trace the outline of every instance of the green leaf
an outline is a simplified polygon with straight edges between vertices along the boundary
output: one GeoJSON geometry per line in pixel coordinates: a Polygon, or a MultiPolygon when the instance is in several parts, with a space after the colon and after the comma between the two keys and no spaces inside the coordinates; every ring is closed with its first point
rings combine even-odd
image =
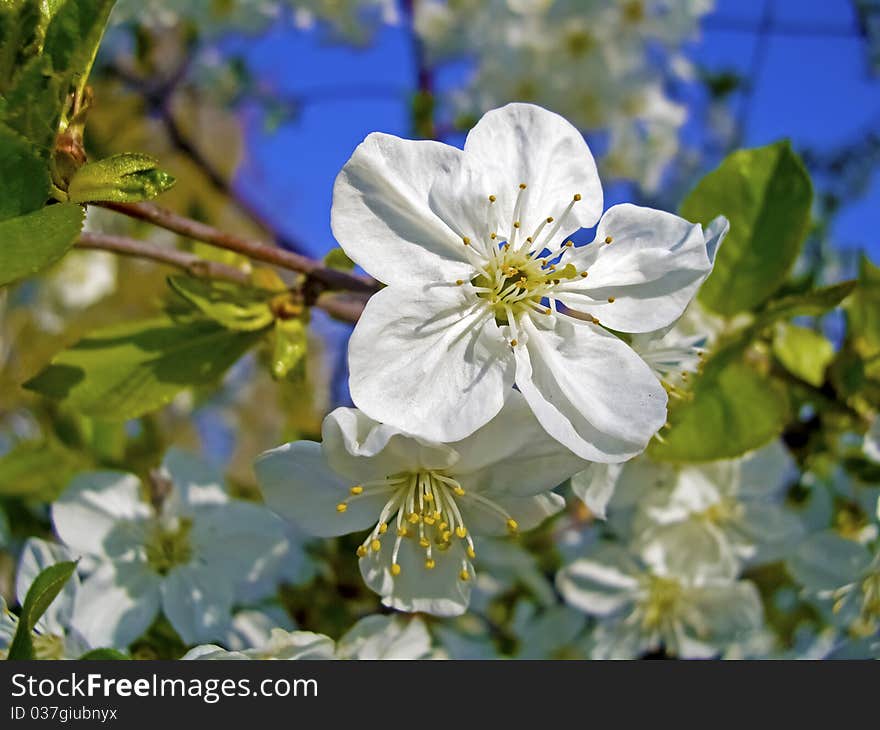
{"type": "Polygon", "coordinates": [[[0,459],[0,497],[23,497],[50,500],[58,495],[78,470],[88,465],[88,461],[78,454],[52,441],[33,441],[18,444],[0,459]]]}
{"type": "Polygon", "coordinates": [[[680,213],[686,218],[706,225],[720,213],[730,220],[730,232],[718,252],[713,271],[700,290],[699,299],[707,308],[725,316],[756,309],[783,284],[799,253],[809,226],[813,187],[802,162],[786,141],[764,147],[738,151],[727,157],[719,167],[701,180],[683,203],[680,213]]]}
{"type": "Polygon", "coordinates": [[[787,420],[788,406],[785,393],[778,385],[730,354],[721,353],[707,363],[705,370],[695,383],[691,398],[670,406],[669,417],[670,428],[661,431],[662,441],[656,439],[649,445],[648,454],[656,460],[682,463],[711,461],[736,457],[767,443],[780,434],[787,420]]]}
{"type": "Polygon", "coordinates": [[[0,120],[32,143],[47,161],[54,148],[60,123],[66,104],[67,84],[63,77],[52,72],[50,62],[44,57],[37,57],[28,62],[16,77],[14,84],[0,99],[0,120]]]}
{"type": "Polygon", "coordinates": [[[96,331],[54,358],[52,363],[24,386],[91,416],[113,420],[124,420],[137,417],[166,405],[178,393],[188,387],[213,383],[261,337],[260,332],[236,332],[210,320],[175,321],[168,315],[151,320],[124,324],[96,331]]]}
{"type": "Polygon", "coordinates": [[[756,326],[763,327],[780,320],[787,319],[797,316],[820,316],[841,304],[855,289],[857,285],[857,281],[847,281],[838,284],[813,290],[803,294],[787,296],[770,302],[766,308],[756,316],[756,326]]]}
{"type": "Polygon", "coordinates": [[[171,288],[209,318],[229,329],[240,331],[256,331],[266,328],[272,323],[274,316],[268,300],[271,294],[261,290],[243,286],[231,282],[217,281],[181,276],[172,276],[167,279],[171,288]]]}
{"type": "MultiPolygon", "coordinates": [[[[27,213],[42,207],[48,198],[51,184],[46,161],[39,156],[31,144],[17,133],[0,123],[0,221],[27,213]]],[[[0,239],[0,246],[4,245],[0,239]]]]}
{"type": "Polygon", "coordinates": [[[50,58],[55,72],[72,75],[77,92],[81,93],[90,72],[111,11],[116,0],[68,0],[55,13],[47,27],[43,49],[44,54],[50,58]]]}
{"type": "Polygon", "coordinates": [[[96,162],[88,163],[79,169],[71,180],[68,190],[68,195],[73,202],[136,202],[154,198],[174,185],[175,181],[171,175],[159,169],[157,160],[147,155],[134,153],[122,153],[96,162]]]}
{"type": "Polygon", "coordinates": [[[61,258],[73,245],[79,235],[84,217],[84,209],[79,205],[67,203],[50,206],[25,215],[0,221],[0,287],[34,274],[61,258]]]}
{"type": "Polygon", "coordinates": [[[0,549],[5,548],[10,542],[12,537],[10,524],[5,512],[1,506],[0,508],[0,549]]]}
{"type": "Polygon", "coordinates": [[[324,264],[330,268],[345,271],[350,271],[354,269],[355,265],[353,261],[348,256],[343,249],[337,247],[329,251],[324,258],[324,264]]]}
{"type": "Polygon", "coordinates": [[[61,591],[76,569],[76,562],[65,561],[45,568],[35,579],[27,593],[19,618],[17,628],[7,658],[11,660],[34,659],[34,652],[32,640],[32,632],[36,624],[61,591]]]}
{"type": "Polygon", "coordinates": [[[826,369],[834,358],[834,348],[831,342],[821,334],[810,329],[790,324],[779,324],[773,342],[773,353],[782,365],[792,374],[813,386],[820,387],[824,382],[826,369]]]}
{"type": "Polygon", "coordinates": [[[99,648],[87,652],[78,658],[80,660],[130,660],[131,657],[117,650],[110,648],[99,648]]]}
{"type": "Polygon", "coordinates": [[[42,19],[39,4],[35,2],[7,3],[0,2],[0,93],[5,93],[14,77],[16,70],[39,51],[40,27],[42,19]]]}
{"type": "Polygon", "coordinates": [[[871,362],[866,373],[871,377],[880,377],[880,267],[874,265],[868,258],[863,256],[861,260],[858,283],[856,290],[847,302],[846,308],[849,327],[848,336],[859,356],[871,362]]]}
{"type": "Polygon", "coordinates": [[[307,335],[305,323],[302,319],[296,318],[287,320],[278,319],[275,324],[274,343],[271,364],[271,374],[277,379],[283,379],[302,361],[307,352],[307,335]]]}

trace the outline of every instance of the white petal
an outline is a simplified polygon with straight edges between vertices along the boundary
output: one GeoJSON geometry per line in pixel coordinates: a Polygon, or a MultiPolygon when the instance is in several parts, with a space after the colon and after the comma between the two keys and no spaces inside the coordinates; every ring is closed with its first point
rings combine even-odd
{"type": "Polygon", "coordinates": [[[466,277],[471,268],[464,258],[461,239],[428,207],[428,192],[434,180],[448,174],[461,156],[460,150],[438,142],[405,140],[386,134],[372,133],[359,145],[336,179],[331,212],[331,224],[334,235],[348,255],[371,275],[386,284],[434,281],[466,277]]]}
{"type": "Polygon", "coordinates": [[[141,562],[130,562],[117,565],[108,562],[103,564],[83,582],[76,599],[72,625],[88,642],[92,647],[125,649],[149,627],[159,610],[160,594],[159,589],[160,577],[141,562]]]}
{"type": "Polygon", "coordinates": [[[538,422],[525,398],[518,391],[512,391],[502,409],[494,419],[467,438],[451,445],[460,455],[459,460],[449,471],[465,488],[494,497],[500,495],[524,497],[541,493],[557,486],[574,473],[585,466],[585,462],[548,435],[538,422]]]}
{"type": "Polygon", "coordinates": [[[751,635],[763,626],[763,609],[760,597],[753,583],[746,581],[738,581],[733,583],[719,583],[692,590],[689,596],[696,606],[700,619],[700,628],[707,629],[713,643],[723,646],[751,635]]]}
{"type": "Polygon", "coordinates": [[[423,612],[439,616],[453,616],[463,614],[468,606],[473,580],[462,581],[459,576],[465,556],[461,543],[456,540],[446,552],[434,552],[436,567],[430,570],[425,568],[425,552],[413,539],[403,539],[397,561],[401,568],[400,574],[394,577],[391,573],[393,538],[386,537],[379,552],[370,552],[359,561],[362,576],[368,587],[382,597],[382,604],[406,612],[423,612]]]}
{"type": "Polygon", "coordinates": [[[679,318],[712,268],[707,248],[719,237],[715,231],[708,241],[700,225],[691,223],[673,214],[622,203],[609,209],[600,221],[594,242],[586,246],[572,249],[569,260],[581,271],[588,271],[588,276],[563,285],[559,298],[565,305],[598,318],[606,326],[617,331],[641,333],[662,329],[679,318]],[[604,243],[610,235],[613,243],[604,243]]]}
{"type": "Polygon", "coordinates": [[[377,660],[384,659],[425,659],[431,650],[431,638],[423,621],[417,618],[408,619],[402,616],[374,615],[361,619],[339,639],[336,652],[339,659],[377,660]]]}
{"type": "Polygon", "coordinates": [[[185,565],[172,570],[162,581],[161,588],[163,610],[172,625],[186,644],[222,639],[231,619],[231,609],[234,597],[232,586],[222,567],[210,569],[202,566],[185,565]]]}
{"type": "Polygon", "coordinates": [[[508,347],[492,317],[484,310],[470,309],[462,287],[414,287],[392,286],[384,289],[370,299],[354,331],[349,345],[350,389],[353,402],[372,419],[395,426],[413,435],[439,442],[460,440],[488,422],[501,408],[513,382],[513,361],[508,347]]]}
{"type": "Polygon", "coordinates": [[[601,519],[605,519],[608,504],[614,494],[618,479],[623,468],[623,464],[612,464],[592,463],[585,469],[571,478],[571,488],[575,495],[582,500],[592,514],[601,519]]]}
{"type": "Polygon", "coordinates": [[[637,595],[639,584],[635,574],[636,568],[622,549],[611,546],[604,546],[588,558],[582,558],[565,567],[557,573],[556,580],[557,587],[567,603],[589,614],[599,616],[608,616],[633,603],[637,595]]]}
{"type": "MultiPolygon", "coordinates": [[[[57,563],[73,559],[69,551],[62,546],[44,541],[37,538],[29,538],[23,547],[19,560],[16,577],[16,597],[20,605],[24,604],[27,593],[36,577],[45,569],[57,563]]],[[[63,636],[71,619],[77,593],[80,585],[78,576],[75,572],[65,585],[61,592],[48,607],[36,624],[36,628],[41,632],[59,636],[63,636]]]]}
{"type": "MultiPolygon", "coordinates": [[[[565,501],[560,495],[550,492],[524,497],[493,494],[491,500],[510,515],[516,522],[520,530],[526,531],[539,525],[547,519],[561,511],[565,505],[565,501]]],[[[508,531],[506,519],[483,503],[473,499],[467,494],[456,499],[464,520],[465,526],[475,535],[506,535],[508,531]]]]}
{"type": "Polygon", "coordinates": [[[551,435],[584,459],[600,462],[617,462],[627,460],[644,450],[652,436],[666,421],[666,393],[646,364],[621,340],[596,326],[560,316],[554,318],[553,329],[537,325],[528,318],[522,320],[527,341],[514,349],[517,364],[516,385],[523,394],[543,427],[551,435]]]}
{"type": "Polygon", "coordinates": [[[559,230],[563,236],[596,223],[603,208],[603,193],[593,157],[581,133],[561,116],[532,104],[514,103],[485,114],[468,135],[462,158],[462,169],[472,170],[471,179],[480,181],[481,188],[477,192],[484,200],[492,193],[497,199],[493,206],[501,224],[500,232],[509,233],[520,183],[526,183],[520,220],[525,237],[544,219],[551,216],[560,221],[576,193],[582,198],[574,204],[559,230]]]}
{"type": "Polygon", "coordinates": [[[162,470],[174,487],[162,510],[169,514],[191,514],[194,507],[212,504],[222,504],[230,501],[225,489],[223,475],[201,459],[192,454],[177,448],[170,448],[163,459],[162,470]]]}
{"type": "Polygon", "coordinates": [[[867,571],[871,561],[870,553],[861,545],[853,541],[842,538],[831,530],[811,535],[797,547],[796,551],[788,559],[788,568],[795,580],[811,592],[816,593],[833,590],[857,580],[867,571]]]}
{"type": "Polygon", "coordinates": [[[282,520],[263,506],[232,499],[228,504],[200,508],[192,527],[191,538],[194,552],[202,563],[220,568],[232,584],[246,577],[261,557],[283,548],[285,541],[282,520]]]}
{"type": "Polygon", "coordinates": [[[339,513],[335,507],[348,496],[352,482],[337,475],[326,463],[319,444],[307,441],[293,442],[264,453],[253,464],[265,501],[270,508],[308,534],[323,537],[332,537],[366,529],[377,522],[381,508],[387,500],[385,496],[362,497],[351,500],[345,512],[339,513]]]}
{"type": "Polygon", "coordinates": [[[132,474],[106,471],[86,473],[75,477],[69,486],[52,505],[52,519],[58,535],[74,553],[117,556],[123,554],[138,542],[136,534],[129,532],[125,524],[145,519],[150,516],[150,508],[140,497],[140,480],[132,474]]]}
{"type": "Polygon", "coordinates": [[[736,577],[740,567],[740,563],[727,537],[717,526],[705,520],[694,518],[678,523],[653,527],[638,535],[637,545],[642,558],[656,575],[677,577],[687,584],[701,584],[707,581],[720,579],[731,580],[736,577]]]}
{"type": "Polygon", "coordinates": [[[330,413],[324,420],[322,428],[322,449],[331,467],[338,473],[352,479],[353,483],[378,479],[404,471],[436,470],[449,468],[459,457],[449,446],[424,441],[404,434],[397,428],[375,421],[358,409],[341,407],[330,413]]]}

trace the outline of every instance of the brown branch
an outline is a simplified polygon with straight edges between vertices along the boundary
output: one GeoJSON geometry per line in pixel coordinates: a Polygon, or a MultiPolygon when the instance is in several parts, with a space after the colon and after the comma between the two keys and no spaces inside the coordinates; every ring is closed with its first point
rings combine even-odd
{"type": "Polygon", "coordinates": [[[195,277],[219,279],[245,284],[250,283],[250,276],[245,272],[228,265],[203,259],[192,253],[155,245],[126,237],[88,232],[81,234],[75,245],[79,248],[108,251],[120,255],[151,260],[183,270],[195,277]]]}
{"type": "Polygon", "coordinates": [[[371,294],[378,290],[377,284],[369,279],[326,267],[322,263],[296,253],[266,243],[224,232],[211,226],[180,215],[151,203],[99,203],[104,207],[134,218],[148,222],[186,237],[239,253],[252,259],[304,274],[313,282],[320,284],[323,289],[343,290],[360,293],[371,294]]]}

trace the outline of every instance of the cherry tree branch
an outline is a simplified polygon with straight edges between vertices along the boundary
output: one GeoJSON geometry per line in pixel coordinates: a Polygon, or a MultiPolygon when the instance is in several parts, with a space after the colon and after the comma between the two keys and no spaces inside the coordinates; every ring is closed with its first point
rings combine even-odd
{"type": "Polygon", "coordinates": [[[152,203],[100,203],[101,206],[136,219],[142,220],[192,239],[241,254],[252,259],[304,274],[312,285],[317,284],[320,289],[340,290],[366,294],[376,293],[378,285],[370,279],[327,267],[320,262],[273,245],[222,231],[214,227],[178,214],[152,203]]]}

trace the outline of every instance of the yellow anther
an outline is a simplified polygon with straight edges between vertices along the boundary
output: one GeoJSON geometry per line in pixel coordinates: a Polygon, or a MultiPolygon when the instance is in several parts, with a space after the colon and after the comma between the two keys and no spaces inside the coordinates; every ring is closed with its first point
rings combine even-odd
{"type": "Polygon", "coordinates": [[[436,564],[434,560],[432,559],[427,559],[425,562],[425,568],[429,570],[430,570],[434,569],[436,564]]]}
{"type": "Polygon", "coordinates": [[[350,491],[350,494],[354,495],[358,495],[362,493],[363,493],[364,489],[362,486],[358,485],[354,486],[352,486],[349,491],[350,491]]]}
{"type": "Polygon", "coordinates": [[[451,531],[447,530],[443,531],[442,530],[441,537],[442,541],[447,542],[451,539],[452,533],[451,531]]]}
{"type": "Polygon", "coordinates": [[[457,279],[455,283],[459,286],[463,285],[464,281],[460,279],[457,279]]]}
{"type": "Polygon", "coordinates": [[[490,203],[492,203],[496,202],[497,199],[495,195],[489,195],[488,198],[490,203]]]}
{"type": "Polygon", "coordinates": [[[582,198],[581,194],[578,193],[573,196],[573,200],[576,202],[580,201],[582,198]]]}
{"type": "Polygon", "coordinates": [[[523,190],[527,188],[527,185],[524,183],[520,183],[519,185],[519,189],[523,190]]]}
{"type": "Polygon", "coordinates": [[[430,526],[434,525],[436,521],[434,517],[431,515],[425,515],[423,518],[424,523],[430,526]]]}
{"type": "Polygon", "coordinates": [[[607,244],[611,244],[613,241],[614,240],[612,236],[606,236],[604,240],[605,243],[607,244]]]}
{"type": "Polygon", "coordinates": [[[546,315],[550,315],[552,313],[552,309],[550,308],[546,308],[545,307],[544,312],[546,315]]]}
{"type": "Polygon", "coordinates": [[[518,343],[517,339],[513,339],[510,341],[510,345],[514,347],[516,347],[518,343]]]}
{"type": "Polygon", "coordinates": [[[433,516],[435,520],[439,520],[441,518],[441,514],[439,511],[435,510],[433,514],[433,516]]]}
{"type": "Polygon", "coordinates": [[[513,227],[517,229],[519,229],[521,225],[519,221],[515,221],[513,224],[513,227]]]}
{"type": "Polygon", "coordinates": [[[387,523],[382,522],[379,526],[379,534],[385,534],[387,531],[388,527],[387,523]]]}
{"type": "Polygon", "coordinates": [[[609,303],[613,303],[615,301],[615,297],[611,296],[609,296],[607,300],[609,303]]]}
{"type": "Polygon", "coordinates": [[[529,237],[527,237],[526,241],[529,243],[533,243],[533,240],[531,236],[529,237]]]}
{"type": "Polygon", "coordinates": [[[438,526],[439,531],[443,531],[447,530],[449,526],[447,522],[443,521],[438,526]]]}
{"type": "Polygon", "coordinates": [[[462,238],[462,240],[465,246],[471,245],[470,244],[471,241],[470,241],[469,237],[466,237],[466,236],[462,238]]]}
{"type": "Polygon", "coordinates": [[[419,515],[415,513],[410,513],[407,518],[408,521],[412,524],[417,524],[420,520],[421,519],[419,515]]]}
{"type": "Polygon", "coordinates": [[[464,489],[459,485],[458,485],[454,487],[453,486],[453,491],[456,496],[464,496],[466,493],[464,489]]]}
{"type": "Polygon", "coordinates": [[[393,563],[391,566],[390,571],[393,576],[397,576],[400,575],[401,571],[401,567],[398,563],[393,563]]]}
{"type": "Polygon", "coordinates": [[[546,223],[552,223],[554,220],[555,219],[551,216],[546,218],[546,223]]]}
{"type": "Polygon", "coordinates": [[[370,543],[370,547],[373,552],[379,552],[379,551],[381,547],[381,542],[377,539],[374,538],[370,543]]]}
{"type": "Polygon", "coordinates": [[[361,545],[357,548],[356,553],[358,557],[362,557],[366,556],[367,552],[367,548],[363,545],[361,545]]]}
{"type": "Polygon", "coordinates": [[[505,251],[509,251],[510,247],[510,245],[509,243],[505,243],[503,247],[504,252],[505,251]]]}
{"type": "Polygon", "coordinates": [[[347,510],[347,506],[348,505],[343,502],[341,502],[336,505],[336,511],[339,513],[343,513],[347,510]]]}
{"type": "Polygon", "coordinates": [[[419,545],[424,548],[428,548],[430,545],[430,543],[428,539],[423,537],[419,541],[419,545]]]}
{"type": "Polygon", "coordinates": [[[462,569],[459,574],[459,578],[463,581],[467,581],[470,580],[470,574],[468,570],[464,569],[462,569]]]}
{"type": "Polygon", "coordinates": [[[474,549],[473,548],[469,546],[466,550],[466,552],[467,556],[471,559],[475,559],[476,558],[476,554],[474,549]]]}
{"type": "Polygon", "coordinates": [[[497,233],[494,233],[494,232],[490,234],[490,238],[491,240],[495,240],[497,237],[497,233]]]}
{"type": "Polygon", "coordinates": [[[580,273],[580,275],[582,278],[586,278],[588,276],[588,272],[586,271],[584,271],[580,273]]]}
{"type": "Polygon", "coordinates": [[[456,527],[455,532],[456,536],[463,539],[467,536],[467,531],[465,527],[461,525],[456,527]]]}
{"type": "Polygon", "coordinates": [[[397,531],[397,536],[402,537],[407,537],[409,533],[408,529],[405,526],[401,526],[397,531]]]}
{"type": "Polygon", "coordinates": [[[566,247],[570,247],[569,248],[574,246],[574,242],[570,240],[569,240],[564,243],[564,244],[566,247]]]}
{"type": "Polygon", "coordinates": [[[506,524],[509,531],[514,532],[518,530],[519,526],[518,523],[513,519],[511,518],[506,521],[506,524]]]}
{"type": "Polygon", "coordinates": [[[424,495],[424,500],[427,502],[432,502],[434,498],[433,494],[430,492],[426,492],[424,495]]]}

